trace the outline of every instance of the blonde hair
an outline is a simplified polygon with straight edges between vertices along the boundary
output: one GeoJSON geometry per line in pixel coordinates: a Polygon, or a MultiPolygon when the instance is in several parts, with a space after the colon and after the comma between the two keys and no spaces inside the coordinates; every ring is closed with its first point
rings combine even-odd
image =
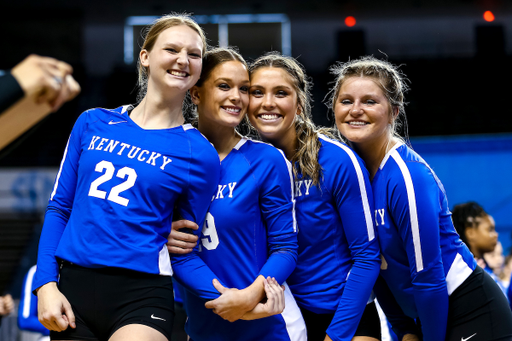
{"type": "MultiPolygon", "coordinates": [[[[144,42],[141,48],[146,50],[150,53],[160,33],[171,27],[184,25],[189,27],[198,33],[202,41],[202,54],[204,55],[207,49],[207,44],[205,35],[203,29],[192,19],[190,14],[185,14],[171,13],[155,20],[152,25],[146,28],[144,32],[144,42]]],[[[142,65],[140,61],[140,57],[139,55],[138,64],[138,82],[139,90],[137,100],[139,102],[143,99],[147,92],[148,68],[142,65]]]]}
{"type": "Polygon", "coordinates": [[[335,86],[331,90],[331,96],[327,103],[328,107],[334,111],[336,103],[341,87],[347,79],[354,77],[366,77],[373,78],[382,90],[390,105],[392,114],[397,110],[398,114],[392,119],[391,132],[393,136],[403,141],[405,140],[399,135],[399,130],[403,127],[405,137],[407,140],[407,123],[406,125],[404,94],[409,89],[406,83],[407,80],[405,76],[397,67],[386,61],[380,60],[372,56],[366,56],[344,63],[340,62],[330,68],[331,73],[336,76],[335,86]]]}
{"type": "MultiPolygon", "coordinates": [[[[298,143],[297,149],[290,160],[293,166],[294,177],[297,178],[299,171],[303,177],[308,177],[313,180],[313,185],[318,185],[322,174],[322,170],[318,160],[318,153],[321,146],[318,136],[319,131],[314,124],[312,120],[311,105],[312,100],[310,91],[312,84],[310,80],[305,73],[303,66],[293,58],[288,56],[284,56],[275,52],[271,52],[256,59],[250,66],[250,75],[254,74],[258,69],[267,67],[272,68],[279,68],[283,70],[292,78],[294,89],[297,93],[298,103],[301,112],[296,116],[295,127],[298,143]]],[[[328,133],[325,129],[321,133],[328,133]]]]}

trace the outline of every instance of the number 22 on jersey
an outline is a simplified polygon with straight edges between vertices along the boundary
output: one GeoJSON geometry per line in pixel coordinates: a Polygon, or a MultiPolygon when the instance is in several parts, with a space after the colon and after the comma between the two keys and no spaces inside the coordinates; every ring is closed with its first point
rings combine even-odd
{"type": "Polygon", "coordinates": [[[95,168],[95,171],[103,174],[91,183],[90,189],[88,195],[97,198],[109,200],[123,206],[127,206],[130,200],[119,195],[132,187],[133,187],[137,178],[136,170],[128,167],[124,167],[118,170],[116,176],[119,178],[127,180],[116,186],[112,187],[107,198],[107,192],[97,189],[100,185],[111,180],[115,172],[115,167],[111,162],[103,160],[98,163],[95,168]]]}

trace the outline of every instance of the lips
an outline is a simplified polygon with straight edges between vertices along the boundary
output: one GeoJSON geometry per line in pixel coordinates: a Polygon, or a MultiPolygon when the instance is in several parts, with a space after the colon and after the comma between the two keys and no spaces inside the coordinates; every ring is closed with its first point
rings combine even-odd
{"type": "Polygon", "coordinates": [[[258,117],[259,118],[265,121],[273,121],[278,119],[282,117],[283,116],[276,113],[262,113],[264,114],[259,114],[258,117]]]}
{"type": "Polygon", "coordinates": [[[355,127],[361,127],[369,124],[371,123],[363,121],[357,120],[353,120],[355,121],[351,121],[345,122],[349,125],[355,127]]]}
{"type": "Polygon", "coordinates": [[[190,75],[186,72],[177,70],[168,70],[167,72],[172,75],[176,77],[185,78],[189,76],[190,75]]]}
{"type": "Polygon", "coordinates": [[[237,115],[240,114],[241,110],[241,108],[236,106],[221,106],[222,109],[227,112],[231,114],[237,115]]]}

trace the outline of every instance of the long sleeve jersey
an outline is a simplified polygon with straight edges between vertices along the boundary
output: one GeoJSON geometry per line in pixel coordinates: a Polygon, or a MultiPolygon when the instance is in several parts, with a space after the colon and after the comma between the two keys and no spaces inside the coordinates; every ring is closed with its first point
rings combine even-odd
{"type": "Polygon", "coordinates": [[[460,239],[453,225],[445,191],[441,183],[433,171],[421,157],[404,144],[398,143],[386,154],[372,182],[375,204],[375,219],[383,259],[381,274],[403,312],[411,318],[420,318],[424,340],[429,341],[444,340],[448,313],[448,296],[475,270],[476,264],[470,251],[460,239]]]}
{"type": "Polygon", "coordinates": [[[379,272],[380,260],[379,249],[373,222],[373,197],[368,173],[361,159],[346,145],[319,135],[321,145],[318,155],[318,161],[322,170],[319,186],[314,186],[312,180],[301,176],[295,181],[295,194],[297,205],[297,212],[299,251],[297,266],[287,282],[290,286],[299,306],[318,314],[335,313],[327,333],[334,340],[352,340],[379,272]]]}
{"type": "Polygon", "coordinates": [[[132,121],[128,114],[128,105],[111,110],[99,108],[88,110],[79,117],[71,133],[47,208],[42,234],[40,239],[35,288],[58,278],[58,258],[87,268],[118,267],[153,274],[172,275],[170,258],[165,243],[170,232],[173,212],[175,207],[183,218],[202,224],[213,193],[217,185],[220,171],[220,162],[214,147],[190,124],[167,129],[145,130],[132,121]]]}
{"type": "MultiPolygon", "coordinates": [[[[299,340],[293,326],[297,319],[301,319],[299,308],[288,300],[294,300],[292,296],[287,297],[286,310],[281,314],[261,319],[249,321],[240,320],[230,323],[203,306],[210,297],[197,288],[206,277],[208,285],[213,278],[217,278],[227,287],[242,289],[250,285],[259,275],[275,277],[279,283],[283,283],[295,267],[297,254],[297,229],[295,219],[291,169],[282,152],[267,144],[243,138],[221,162],[221,175],[217,190],[213,198],[200,238],[198,254],[212,273],[197,274],[195,281],[188,284],[183,298],[188,317],[186,328],[187,333],[194,341],[213,340],[299,340]]],[[[182,278],[177,277],[182,284],[182,278]]]]}

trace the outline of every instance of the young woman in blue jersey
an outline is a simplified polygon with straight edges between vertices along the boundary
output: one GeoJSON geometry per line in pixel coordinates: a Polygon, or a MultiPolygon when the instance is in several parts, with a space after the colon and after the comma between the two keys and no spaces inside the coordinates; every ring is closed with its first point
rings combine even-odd
{"type": "MultiPolygon", "coordinates": [[[[231,49],[219,48],[207,52],[203,60],[203,69],[199,82],[190,90],[191,98],[197,109],[197,127],[215,147],[221,160],[221,176],[217,191],[212,200],[199,243],[199,255],[208,268],[187,284],[176,270],[177,280],[187,288],[183,298],[188,318],[185,328],[192,341],[215,340],[306,340],[304,322],[288,288],[284,293],[286,308],[283,313],[284,304],[278,309],[265,309],[265,305],[259,302],[265,298],[265,288],[270,299],[282,297],[282,293],[273,295],[268,292],[269,284],[264,285],[266,278],[271,277],[282,284],[295,267],[297,254],[297,229],[295,219],[291,168],[283,153],[269,145],[243,137],[238,131],[240,123],[244,119],[249,100],[249,76],[246,63],[238,53],[231,49]],[[211,290],[212,281],[223,296],[219,297],[219,293],[211,290]]],[[[281,290],[277,284],[273,286],[281,290]]]]}
{"type": "MultiPolygon", "coordinates": [[[[220,168],[219,157],[211,145],[192,125],[183,125],[182,104],[187,92],[199,79],[206,42],[201,28],[186,15],[170,15],[158,19],[148,32],[140,54],[139,66],[140,100],[137,106],[124,106],[113,110],[96,108],[87,111],[80,116],[71,133],[50,199],[40,240],[35,287],[37,288],[39,319],[51,331],[52,340],[170,340],[174,315],[171,262],[165,245],[169,234],[174,210],[187,219],[201,224],[218,183],[220,168]]],[[[178,267],[189,264],[188,259],[178,259],[178,267]]]]}
{"type": "Polygon", "coordinates": [[[297,266],[287,282],[303,314],[307,327],[309,340],[380,340],[380,325],[375,303],[367,305],[375,280],[379,274],[380,256],[372,219],[373,205],[372,192],[367,172],[362,162],[349,147],[319,132],[311,121],[310,84],[301,66],[293,58],[271,53],[258,58],[251,66],[250,101],[248,115],[252,124],[264,140],[283,150],[288,159],[292,163],[295,176],[295,191],[299,246],[297,266]]]}
{"type": "Polygon", "coordinates": [[[382,256],[381,275],[384,281],[378,280],[375,290],[378,299],[402,340],[456,341],[465,340],[512,340],[512,314],[503,295],[492,279],[478,266],[468,248],[460,239],[453,225],[444,188],[432,170],[421,157],[412,150],[396,132],[398,117],[404,114],[404,93],[407,88],[402,74],[389,63],[369,56],[338,65],[332,69],[337,78],[332,94],[331,107],[334,111],[338,129],[363,159],[370,173],[375,201],[375,219],[382,256]],[[422,327],[417,329],[412,319],[422,327]]]}

